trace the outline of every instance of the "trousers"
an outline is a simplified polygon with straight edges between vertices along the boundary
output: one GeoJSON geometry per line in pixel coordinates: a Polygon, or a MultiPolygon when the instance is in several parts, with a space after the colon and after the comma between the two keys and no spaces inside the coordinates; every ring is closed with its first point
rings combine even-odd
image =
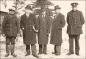
{"type": "MultiPolygon", "coordinates": [[[[37,51],[36,50],[36,45],[35,44],[31,44],[31,47],[32,55],[36,55],[37,51]]],[[[30,45],[26,45],[26,51],[29,55],[30,53],[30,45]]]]}
{"type": "Polygon", "coordinates": [[[70,53],[74,53],[74,49],[73,51],[74,45],[74,40],[75,42],[75,53],[79,53],[80,48],[79,45],[79,41],[80,35],[69,35],[69,51],[70,53]]]}

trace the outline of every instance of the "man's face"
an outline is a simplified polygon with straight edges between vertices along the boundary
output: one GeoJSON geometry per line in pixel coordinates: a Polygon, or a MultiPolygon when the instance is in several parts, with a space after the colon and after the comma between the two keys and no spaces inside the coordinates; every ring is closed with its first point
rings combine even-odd
{"type": "Polygon", "coordinates": [[[77,9],[77,7],[72,7],[72,10],[76,11],[77,9]]]}
{"type": "Polygon", "coordinates": [[[15,14],[15,12],[13,11],[9,11],[9,14],[15,14]]]}
{"type": "Polygon", "coordinates": [[[46,15],[46,11],[43,11],[42,14],[45,15],[46,15]]]}
{"type": "Polygon", "coordinates": [[[56,13],[60,13],[60,9],[58,9],[57,8],[56,13]]]}
{"type": "Polygon", "coordinates": [[[31,12],[31,10],[27,9],[24,11],[28,14],[32,13],[31,12]]]}

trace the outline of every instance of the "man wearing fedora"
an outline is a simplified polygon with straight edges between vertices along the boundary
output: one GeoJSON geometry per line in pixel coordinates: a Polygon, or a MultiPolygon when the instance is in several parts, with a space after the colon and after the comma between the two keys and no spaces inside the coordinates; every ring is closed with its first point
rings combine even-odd
{"type": "Polygon", "coordinates": [[[6,15],[3,21],[2,27],[3,31],[3,35],[4,33],[6,37],[6,53],[5,57],[8,57],[10,53],[11,50],[11,55],[14,57],[18,56],[17,55],[16,56],[14,52],[15,48],[15,40],[17,36],[17,35],[19,32],[19,23],[17,18],[15,14],[16,12],[15,13],[15,8],[10,8],[9,10],[9,14],[6,15]]]}
{"type": "Polygon", "coordinates": [[[79,49],[80,51],[79,42],[80,34],[82,34],[82,26],[84,23],[85,22],[84,19],[83,15],[81,11],[77,10],[78,3],[74,2],[75,3],[71,3],[72,9],[69,13],[68,11],[67,18],[67,24],[68,24],[67,28],[67,32],[69,36],[69,53],[66,55],[69,55],[74,54],[73,46],[74,48],[73,44],[74,46],[74,40],[75,42],[75,54],[77,55],[79,55],[79,49]]]}
{"type": "Polygon", "coordinates": [[[39,50],[39,54],[47,54],[47,46],[49,38],[48,39],[50,31],[51,21],[52,18],[48,15],[47,16],[46,9],[42,9],[40,14],[37,19],[38,23],[37,21],[38,25],[38,38],[39,50]]]}
{"type": "Polygon", "coordinates": [[[37,33],[36,28],[36,16],[32,13],[32,9],[30,5],[27,5],[25,8],[25,14],[21,16],[20,26],[23,32],[23,39],[24,43],[26,46],[26,55],[25,56],[31,55],[30,54],[30,47],[31,45],[32,54],[33,56],[38,58],[36,49],[36,45],[34,44],[38,43],[36,41],[36,31],[37,33]]]}
{"type": "Polygon", "coordinates": [[[56,16],[55,14],[52,24],[51,33],[51,38],[50,43],[54,45],[54,53],[52,54],[59,55],[60,55],[61,51],[62,37],[62,29],[65,25],[65,17],[64,16],[60,11],[61,7],[60,9],[59,5],[56,5],[55,8],[55,12],[56,16]]]}

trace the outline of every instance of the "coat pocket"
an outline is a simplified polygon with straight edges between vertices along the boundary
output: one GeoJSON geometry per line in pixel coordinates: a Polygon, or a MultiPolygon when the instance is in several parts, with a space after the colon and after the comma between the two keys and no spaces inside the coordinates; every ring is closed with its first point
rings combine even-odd
{"type": "Polygon", "coordinates": [[[62,30],[62,27],[58,27],[57,30],[62,30]]]}
{"type": "Polygon", "coordinates": [[[80,25],[78,26],[77,27],[78,30],[82,30],[82,26],[80,25]]]}

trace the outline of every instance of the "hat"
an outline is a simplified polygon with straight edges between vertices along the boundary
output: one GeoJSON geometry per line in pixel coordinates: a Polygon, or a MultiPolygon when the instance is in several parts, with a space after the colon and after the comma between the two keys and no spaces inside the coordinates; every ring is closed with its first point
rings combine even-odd
{"type": "Polygon", "coordinates": [[[72,8],[73,7],[77,7],[78,3],[74,2],[75,3],[71,3],[72,8]]]}
{"type": "Polygon", "coordinates": [[[47,0],[37,0],[36,2],[32,2],[35,4],[35,7],[40,7],[50,5],[55,5],[53,3],[47,0]]]}
{"type": "Polygon", "coordinates": [[[55,6],[55,11],[56,9],[60,9],[62,8],[58,5],[55,6]]]}
{"type": "Polygon", "coordinates": [[[45,9],[41,9],[41,12],[45,12],[47,10],[45,9]]]}
{"type": "Polygon", "coordinates": [[[31,6],[29,5],[28,4],[25,8],[25,9],[29,9],[32,10],[31,6]]]}

